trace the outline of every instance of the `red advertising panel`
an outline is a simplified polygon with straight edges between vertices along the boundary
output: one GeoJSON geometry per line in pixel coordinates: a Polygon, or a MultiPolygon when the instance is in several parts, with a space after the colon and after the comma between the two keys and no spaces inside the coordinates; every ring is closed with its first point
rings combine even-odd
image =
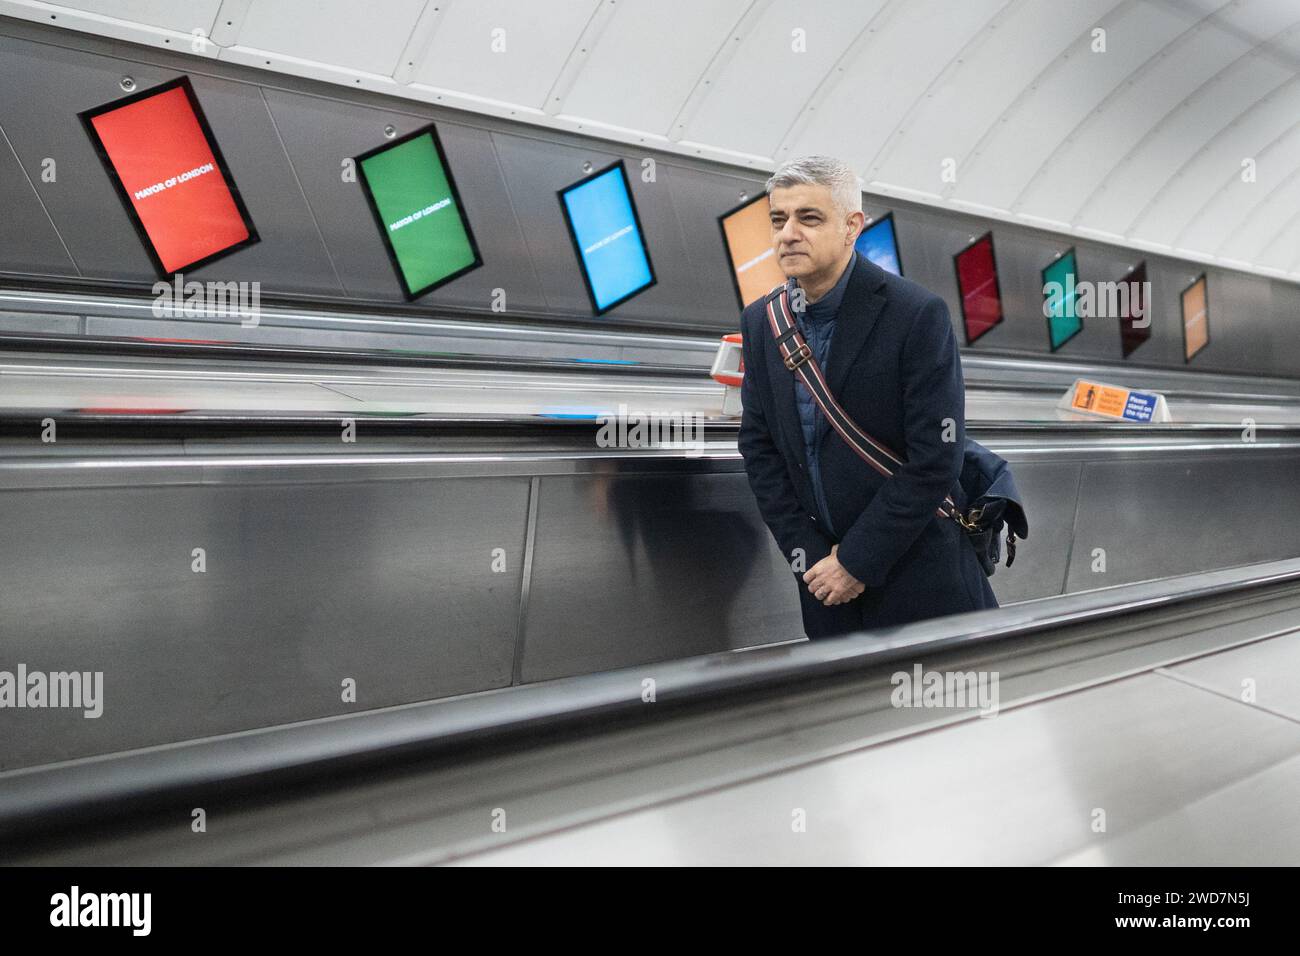
{"type": "Polygon", "coordinates": [[[165,277],[208,262],[259,240],[187,78],[182,78],[80,114],[81,119],[158,271],[165,277]]]}
{"type": "Polygon", "coordinates": [[[967,347],[1004,319],[991,232],[981,237],[954,257],[967,347]]]}

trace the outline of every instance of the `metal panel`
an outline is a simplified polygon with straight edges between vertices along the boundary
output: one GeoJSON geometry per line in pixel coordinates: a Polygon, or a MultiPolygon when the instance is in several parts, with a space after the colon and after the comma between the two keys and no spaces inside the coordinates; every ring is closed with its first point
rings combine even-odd
{"type": "MultiPolygon", "coordinates": [[[[591,311],[575,252],[569,239],[557,191],[588,175],[582,164],[589,162],[593,171],[621,158],[627,167],[632,193],[658,283],[624,303],[600,319],[603,324],[630,319],[687,326],[700,324],[696,313],[708,311],[708,302],[701,308],[694,277],[699,267],[687,247],[671,198],[681,167],[658,162],[653,183],[642,180],[642,155],[609,151],[608,145],[563,144],[494,132],[493,138],[509,192],[551,309],[589,315],[591,311]]],[[[717,320],[732,329],[737,319],[723,313],[717,320]]],[[[721,244],[716,222],[708,224],[708,232],[721,244]]],[[[725,255],[713,260],[725,269],[725,255]]],[[[724,298],[714,308],[728,309],[724,298]]],[[[718,214],[729,207],[719,204],[718,214]]]]}
{"type": "Polygon", "coordinates": [[[1012,456],[1013,469],[1017,485],[1023,496],[1026,514],[1030,523],[1030,538],[1018,543],[1018,558],[1009,570],[1005,564],[1005,556],[989,581],[1000,604],[1052,596],[1063,593],[1070,550],[1081,466],[1068,461],[1017,460],[1012,456]]]}
{"type": "Polygon", "coordinates": [[[359,105],[277,89],[265,89],[267,105],[296,176],[322,234],[343,287],[350,293],[399,303],[404,299],[356,177],[350,182],[343,180],[344,161],[384,141],[384,127],[392,123],[401,135],[413,129],[417,118],[392,111],[367,109],[359,105]]]}
{"type": "MultiPolygon", "coordinates": [[[[341,163],[384,142],[384,127],[391,124],[399,136],[428,124],[427,118],[281,90],[267,90],[268,104],[348,293],[402,302],[403,295],[358,182],[343,182],[341,163]]],[[[423,305],[454,304],[490,310],[494,288],[506,291],[505,309],[544,309],[545,303],[496,158],[490,134],[482,129],[438,121],[438,130],[484,260],[483,266],[420,300],[423,305]]]]}
{"type": "MultiPolygon", "coordinates": [[[[1180,293],[1203,272],[1207,275],[1207,295],[1209,314],[1209,343],[1190,363],[1192,367],[1226,367],[1255,370],[1260,375],[1275,374],[1293,362],[1296,350],[1294,315],[1290,324],[1262,321],[1263,316],[1286,314],[1272,311],[1272,283],[1256,277],[1214,268],[1198,270],[1174,289],[1167,290],[1177,313],[1177,324],[1173,326],[1171,337],[1177,342],[1178,360],[1183,361],[1183,327],[1180,293]]],[[[1194,271],[1187,264],[1179,264],[1177,271],[1181,279],[1194,271]]]]}
{"type": "Polygon", "coordinates": [[[35,313],[0,311],[0,329],[11,331],[27,333],[75,334],[82,331],[82,318],[76,315],[65,315],[46,313],[35,313]]]}
{"type": "Polygon", "coordinates": [[[732,266],[717,222],[718,217],[740,203],[742,193],[750,198],[763,194],[766,180],[717,175],[704,171],[674,165],[670,171],[671,199],[688,253],[694,265],[692,277],[696,287],[697,302],[689,313],[694,321],[715,326],[724,333],[740,329],[740,309],[731,278],[732,266]]]}
{"type": "MultiPolygon", "coordinates": [[[[54,160],[53,156],[41,157],[29,172],[25,170],[11,148],[5,130],[0,126],[0,208],[3,212],[3,219],[0,223],[0,270],[21,274],[50,274],[62,276],[76,276],[77,270],[35,190],[35,183],[40,181],[45,172],[45,160],[54,160]]],[[[57,178],[59,167],[56,160],[51,170],[57,178]]],[[[0,51],[4,50],[4,38],[0,38],[0,51]]]]}
{"type": "Polygon", "coordinates": [[[1195,457],[1178,460],[1145,459],[1089,462],[1084,467],[1067,590],[1071,591],[1300,555],[1300,499],[1284,490],[1293,487],[1300,460],[1292,454],[1254,453],[1246,464],[1238,457],[1195,457]],[[1104,549],[1105,572],[1093,571],[1095,549],[1104,549]]]}
{"type": "MultiPolygon", "coordinates": [[[[996,331],[1003,331],[1004,337],[997,345],[1045,354],[1049,352],[1046,317],[1043,312],[1042,268],[1053,260],[1055,253],[1064,251],[1071,243],[1064,239],[1057,241],[1027,232],[994,230],[994,246],[1005,315],[1004,326],[989,334],[990,345],[996,331]]],[[[1082,358],[1078,351],[1079,340],[1075,339],[1058,351],[1063,358],[1082,358]]],[[[1101,357],[1114,357],[1113,349],[1101,353],[1101,357]]]]}
{"type": "MultiPolygon", "coordinates": [[[[579,315],[590,314],[590,304],[585,294],[579,266],[566,230],[557,191],[584,176],[583,163],[588,161],[594,171],[618,159],[615,153],[602,150],[583,149],[573,145],[552,143],[529,137],[497,133],[492,138],[511,203],[524,234],[524,239],[549,309],[579,315]]],[[[635,164],[630,164],[629,173],[653,264],[658,272],[660,266],[657,236],[651,235],[637,183],[635,164]]],[[[607,315],[604,321],[616,321],[635,302],[651,293],[652,289],[607,315]]]]}
{"type": "Polygon", "coordinates": [[[356,413],[365,407],[362,402],[337,390],[308,381],[294,382],[260,380],[249,377],[194,377],[181,380],[135,376],[125,389],[119,379],[112,374],[80,373],[72,372],[55,376],[8,370],[0,372],[0,383],[4,389],[4,407],[45,409],[56,413],[62,410],[105,408],[113,409],[236,410],[262,411],[273,406],[287,412],[307,410],[326,412],[356,413]]]}
{"type": "Polygon", "coordinates": [[[528,479],[482,478],[471,481],[381,481],[292,485],[224,484],[0,492],[0,517],[7,545],[0,552],[0,636],[5,669],[103,671],[104,715],[87,720],[79,710],[6,710],[0,741],[0,769],[400,704],[509,684],[515,644],[528,479]],[[356,704],[341,701],[341,682],[356,680],[356,704]],[[206,550],[206,572],[192,571],[196,547],[206,550]],[[504,550],[505,572],[491,571],[494,548],[504,550]]]}
{"type": "MultiPolygon", "coordinates": [[[[131,74],[140,90],[174,78],[175,71],[149,64],[87,53],[0,35],[0,56],[4,63],[6,91],[28,91],[26,98],[7,94],[0,122],[24,168],[38,171],[44,158],[55,159],[58,179],[52,183],[34,182],[46,209],[61,234],[83,276],[152,282],[155,275],[145,252],[75,114],[126,95],[118,85],[123,75],[131,74]]],[[[61,248],[45,268],[31,270],[51,274],[76,275],[61,248]]],[[[7,234],[13,226],[6,220],[2,228],[7,234]]],[[[4,269],[16,270],[6,257],[4,269]]]]}
{"type": "Polygon", "coordinates": [[[613,471],[597,477],[545,477],[540,482],[536,549],[524,641],[523,680],[533,681],[803,637],[795,580],[760,519],[744,475],[622,476],[613,471]]]}
{"type": "MultiPolygon", "coordinates": [[[[943,298],[947,304],[958,344],[965,345],[956,277],[952,257],[978,235],[977,226],[945,218],[934,210],[923,207],[892,207],[873,200],[865,204],[864,209],[878,218],[893,209],[895,229],[904,276],[943,298]]],[[[1006,346],[1002,340],[1007,334],[1001,325],[986,334],[974,351],[990,347],[1006,346]]]]}
{"type": "MultiPolygon", "coordinates": [[[[505,335],[496,338],[459,336],[445,327],[432,329],[411,325],[411,332],[398,331],[404,323],[399,318],[382,329],[348,329],[339,327],[343,322],[316,325],[286,326],[264,316],[256,331],[258,345],[295,345],[316,348],[360,349],[402,349],[454,354],[502,356],[545,359],[618,360],[675,365],[694,364],[701,367],[701,379],[711,363],[715,349],[658,349],[638,347],[634,343],[554,341],[505,335]]],[[[235,342],[248,341],[248,330],[241,327],[237,318],[223,323],[193,320],[139,319],[87,316],[87,335],[191,338],[235,342]]],[[[42,316],[33,314],[33,322],[42,316]]]]}
{"type": "MultiPolygon", "coordinates": [[[[41,91],[41,97],[15,101],[2,119],[11,141],[26,169],[39,168],[42,157],[56,158],[59,174],[56,183],[38,185],[44,203],[85,276],[154,282],[156,275],[75,113],[124,96],[118,80],[129,74],[141,90],[176,77],[177,71],[129,60],[107,57],[1,37],[0,48],[6,59],[6,79],[16,87],[41,91]]],[[[257,86],[191,73],[198,98],[263,241],[190,274],[194,279],[228,278],[262,281],[265,291],[341,292],[257,86]]]]}
{"type": "Polygon", "coordinates": [[[338,296],[344,292],[284,148],[259,86],[204,76],[193,76],[194,88],[260,235],[262,241],[192,273],[197,280],[230,279],[261,282],[264,293],[306,292],[338,296]]]}

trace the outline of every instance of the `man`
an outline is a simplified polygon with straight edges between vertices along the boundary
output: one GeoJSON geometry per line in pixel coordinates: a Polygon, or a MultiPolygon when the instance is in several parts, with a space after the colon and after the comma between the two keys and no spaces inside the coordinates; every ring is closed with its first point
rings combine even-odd
{"type": "Polygon", "coordinates": [[[806,635],[818,638],[998,605],[974,551],[955,522],[935,513],[947,493],[964,508],[959,482],[964,450],[964,387],[958,350],[945,302],[919,285],[882,270],[854,249],[864,223],[858,178],[845,162],[815,155],[783,164],[767,183],[774,250],[783,273],[798,282],[791,301],[798,325],[837,400],[862,430],[906,459],[888,478],[869,467],[831,427],[798,377],[785,367],[768,322],[765,299],[755,301],[743,310],[743,414],[738,444],[762,516],[796,573],[806,635]]]}

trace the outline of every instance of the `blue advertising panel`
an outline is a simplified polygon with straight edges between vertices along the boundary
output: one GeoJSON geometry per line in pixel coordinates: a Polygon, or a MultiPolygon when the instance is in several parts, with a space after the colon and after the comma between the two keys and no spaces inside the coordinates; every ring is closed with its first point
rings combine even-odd
{"type": "Polygon", "coordinates": [[[882,218],[865,227],[857,239],[855,245],[856,249],[878,266],[898,276],[903,276],[894,223],[893,214],[889,213],[882,218]]]}
{"type": "Polygon", "coordinates": [[[599,315],[655,284],[656,280],[623,163],[619,161],[560,191],[559,197],[595,314],[599,315]]]}

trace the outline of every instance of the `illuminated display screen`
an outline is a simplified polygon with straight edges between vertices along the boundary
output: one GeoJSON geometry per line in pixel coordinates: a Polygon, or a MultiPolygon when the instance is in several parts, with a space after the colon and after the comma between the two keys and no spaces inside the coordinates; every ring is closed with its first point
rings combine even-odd
{"type": "Polygon", "coordinates": [[[895,231],[893,214],[889,213],[882,218],[865,227],[857,239],[855,245],[856,249],[878,266],[887,271],[899,276],[903,275],[895,231]]]}
{"type": "Polygon", "coordinates": [[[1192,358],[1209,343],[1207,284],[1206,275],[1201,275],[1194,283],[1181,294],[1185,361],[1190,362],[1192,358]]]}
{"type": "Polygon", "coordinates": [[[773,246],[768,197],[764,194],[722,215],[719,219],[732,270],[733,284],[742,307],[765,295],[787,279],[780,268],[773,246]]]}
{"type": "Polygon", "coordinates": [[[1151,317],[1147,311],[1150,305],[1146,295],[1146,264],[1142,261],[1118,284],[1127,288],[1127,295],[1120,295],[1120,324],[1122,355],[1125,359],[1142,344],[1149,339],[1151,334],[1150,325],[1151,317]]]}
{"type": "Polygon", "coordinates": [[[992,328],[1003,321],[1003,311],[993,246],[993,237],[990,231],[954,257],[967,346],[971,345],[992,328]]]}
{"type": "Polygon", "coordinates": [[[654,285],[656,281],[624,166],[621,160],[560,191],[559,197],[595,314],[599,315],[654,285]]]}
{"type": "Polygon", "coordinates": [[[417,298],[483,264],[435,127],[429,126],[356,157],[361,184],[407,299],[417,298]]]}
{"type": "Polygon", "coordinates": [[[207,263],[258,241],[258,236],[188,80],[184,77],[78,114],[158,272],[165,277],[207,263]]]}
{"type": "Polygon", "coordinates": [[[1054,352],[1082,330],[1082,319],[1078,313],[1078,281],[1076,250],[1072,248],[1043,269],[1041,274],[1044,299],[1043,311],[1046,316],[1050,350],[1054,352]]]}

